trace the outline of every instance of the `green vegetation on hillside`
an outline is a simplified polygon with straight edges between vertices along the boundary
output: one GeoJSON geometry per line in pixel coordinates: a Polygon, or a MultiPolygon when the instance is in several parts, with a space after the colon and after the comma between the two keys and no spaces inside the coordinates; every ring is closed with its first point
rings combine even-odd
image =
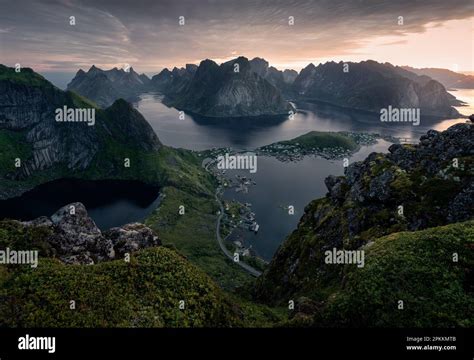
{"type": "Polygon", "coordinates": [[[15,158],[24,159],[31,157],[31,148],[26,142],[25,136],[26,136],[24,132],[15,132],[8,130],[0,130],[0,167],[6,174],[15,170],[15,158]]]}
{"type": "Polygon", "coordinates": [[[373,244],[365,247],[365,266],[361,268],[345,265],[345,283],[342,289],[331,295],[322,316],[314,320],[328,326],[353,326],[357,327],[372,326],[407,327],[449,327],[453,326],[470,327],[474,326],[474,220],[415,232],[400,232],[375,240],[373,244]],[[403,309],[399,309],[399,300],[403,300],[403,309]]]}
{"type": "Polygon", "coordinates": [[[40,259],[40,264],[37,269],[23,266],[3,272],[0,278],[1,287],[0,326],[41,327],[170,327],[222,326],[231,327],[241,324],[241,319],[237,311],[238,307],[200,270],[192,265],[173,250],[163,247],[144,250],[131,257],[130,263],[120,260],[101,263],[93,266],[65,265],[54,259],[40,259]],[[70,309],[70,300],[75,300],[76,309],[70,309]],[[180,301],[184,301],[184,309],[180,309],[180,301]]]}
{"type": "Polygon", "coordinates": [[[18,84],[31,86],[50,87],[55,87],[42,76],[35,72],[29,68],[21,68],[21,72],[16,72],[14,68],[7,67],[0,64],[0,81],[5,80],[11,81],[18,84]]]}
{"type": "Polygon", "coordinates": [[[40,257],[37,269],[26,265],[0,265],[0,327],[203,327],[269,326],[282,320],[286,315],[284,311],[253,303],[247,298],[226,293],[201,269],[193,264],[170,246],[162,246],[141,250],[133,254],[129,263],[122,259],[90,265],[65,265],[53,257],[55,253],[49,242],[50,230],[42,226],[24,226],[17,221],[0,221],[0,247],[18,250],[39,250],[40,257]]]}
{"type": "Polygon", "coordinates": [[[302,148],[311,149],[315,148],[317,149],[330,148],[337,147],[352,151],[356,150],[358,147],[357,143],[350,137],[346,135],[341,133],[331,132],[326,132],[312,131],[308,133],[295,138],[291,140],[283,141],[279,142],[279,144],[286,145],[294,145],[298,144],[302,148]]]}
{"type": "Polygon", "coordinates": [[[186,192],[174,187],[166,187],[161,191],[165,195],[160,205],[144,223],[157,232],[164,244],[173,245],[192,262],[202,268],[218,282],[223,287],[230,290],[243,285],[254,280],[251,276],[225,257],[218,245],[216,237],[216,214],[218,206],[213,197],[194,194],[186,192]],[[186,210],[184,215],[179,215],[179,208],[182,204],[186,210]]]}
{"type": "MultiPolygon", "coordinates": [[[[291,161],[300,160],[307,155],[313,155],[331,159],[338,159],[352,154],[359,150],[361,146],[368,146],[376,143],[380,135],[367,133],[345,132],[328,132],[312,131],[293,139],[278,142],[258,148],[257,151],[264,155],[274,156],[281,161],[291,161]]],[[[393,142],[394,138],[386,138],[393,142]]]]}

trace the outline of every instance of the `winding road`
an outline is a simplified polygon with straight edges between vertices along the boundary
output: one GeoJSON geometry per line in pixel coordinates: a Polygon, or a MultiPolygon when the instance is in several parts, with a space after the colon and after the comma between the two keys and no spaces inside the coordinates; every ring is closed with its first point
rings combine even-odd
{"type": "Polygon", "coordinates": [[[251,266],[243,262],[235,262],[233,254],[225,247],[224,242],[220,234],[220,225],[222,217],[224,214],[224,210],[223,205],[218,195],[219,194],[220,186],[216,191],[215,198],[218,203],[220,208],[220,212],[217,219],[216,228],[216,234],[217,240],[221,249],[226,256],[234,263],[238,265],[255,277],[259,277],[262,273],[251,266]]]}

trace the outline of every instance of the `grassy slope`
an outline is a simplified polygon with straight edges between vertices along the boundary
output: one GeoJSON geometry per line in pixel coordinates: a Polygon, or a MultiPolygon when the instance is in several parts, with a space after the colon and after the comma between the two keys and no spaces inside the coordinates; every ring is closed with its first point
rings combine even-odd
{"type": "Polygon", "coordinates": [[[18,250],[39,250],[40,260],[36,269],[23,265],[0,266],[0,326],[15,327],[192,327],[201,326],[224,327],[249,326],[268,326],[281,320],[286,314],[280,310],[274,310],[222,291],[204,271],[187,260],[175,250],[164,246],[139,251],[132,256],[130,263],[120,260],[100,263],[92,266],[65,265],[50,257],[55,255],[48,241],[51,232],[45,227],[25,227],[14,221],[0,221],[0,245],[2,249],[8,247],[18,250]],[[70,300],[76,301],[76,309],[70,309],[70,300]],[[179,309],[180,300],[185,300],[185,309],[179,309]]]}
{"type": "Polygon", "coordinates": [[[332,132],[326,132],[312,131],[308,133],[295,138],[290,140],[284,141],[279,142],[279,144],[286,145],[294,145],[298,143],[300,147],[310,149],[316,148],[317,149],[337,147],[353,151],[357,149],[358,147],[357,143],[350,137],[340,133],[332,132]]]}
{"type": "Polygon", "coordinates": [[[242,322],[237,311],[238,307],[199,269],[189,263],[174,251],[163,247],[145,250],[133,256],[130,263],[120,260],[98,264],[93,266],[69,266],[52,259],[42,259],[39,267],[34,270],[25,266],[3,274],[1,278],[2,287],[1,318],[0,323],[4,326],[37,327],[140,327],[236,326],[242,322]],[[69,300],[76,300],[76,310],[69,309],[69,300]],[[185,310],[178,309],[180,300],[185,300],[185,310]]]}
{"type": "Polygon", "coordinates": [[[474,283],[473,279],[474,259],[474,220],[416,232],[403,232],[389,235],[379,239],[371,246],[366,249],[365,267],[346,266],[346,282],[344,288],[332,295],[323,319],[326,324],[358,326],[404,326],[427,327],[474,326],[474,283]],[[397,310],[398,300],[404,300],[404,310],[397,310]],[[458,263],[453,261],[453,253],[458,253],[459,259],[458,263]]]}
{"type": "Polygon", "coordinates": [[[337,327],[441,327],[462,326],[469,327],[474,325],[474,284],[473,279],[474,257],[474,220],[415,232],[399,232],[377,239],[370,245],[365,247],[365,265],[362,269],[352,265],[343,265],[344,280],[342,284],[336,279],[314,293],[308,290],[306,295],[320,302],[319,309],[314,315],[296,316],[286,324],[292,326],[305,325],[337,327]],[[398,310],[398,300],[403,300],[404,310],[398,310]],[[453,253],[458,253],[459,261],[453,262],[453,253]]]}
{"type": "Polygon", "coordinates": [[[54,86],[49,82],[42,76],[36,73],[30,68],[22,68],[20,72],[16,72],[14,68],[7,67],[0,64],[0,81],[4,80],[8,80],[18,84],[31,86],[52,87],[54,86]]]}

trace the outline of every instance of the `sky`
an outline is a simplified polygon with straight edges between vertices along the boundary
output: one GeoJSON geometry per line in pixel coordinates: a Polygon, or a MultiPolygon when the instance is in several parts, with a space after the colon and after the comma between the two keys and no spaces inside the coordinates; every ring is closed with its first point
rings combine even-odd
{"type": "Polygon", "coordinates": [[[130,65],[138,72],[155,73],[166,67],[181,66],[208,58],[219,63],[240,56],[265,58],[272,65],[280,69],[290,68],[299,70],[311,62],[315,64],[328,61],[359,61],[371,59],[396,65],[409,65],[415,67],[439,67],[459,71],[474,71],[474,0],[317,0],[311,1],[289,0],[102,0],[14,0],[0,0],[0,63],[12,66],[17,63],[40,72],[75,72],[80,68],[87,70],[92,64],[105,69],[130,65]],[[75,25],[71,25],[71,16],[75,17],[75,25]]]}

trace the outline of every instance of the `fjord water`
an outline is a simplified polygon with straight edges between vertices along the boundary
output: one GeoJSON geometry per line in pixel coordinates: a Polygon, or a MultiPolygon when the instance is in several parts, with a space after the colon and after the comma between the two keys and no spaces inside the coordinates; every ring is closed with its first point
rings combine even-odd
{"type": "MultiPolygon", "coordinates": [[[[280,244],[296,227],[304,211],[305,206],[311,201],[324,196],[327,191],[324,180],[329,174],[336,175],[343,175],[343,162],[339,160],[330,161],[317,157],[306,157],[297,162],[282,162],[272,157],[260,156],[258,160],[258,170],[255,174],[251,174],[246,170],[228,170],[227,175],[234,178],[236,175],[245,176],[255,181],[256,185],[249,187],[249,193],[237,192],[233,189],[226,190],[224,197],[227,201],[236,200],[242,203],[252,203],[251,209],[256,215],[256,221],[260,225],[258,233],[248,231],[243,234],[245,246],[250,246],[263,259],[270,260],[280,244]],[[288,208],[291,204],[294,208],[294,215],[289,214],[288,208]]],[[[378,144],[363,148],[349,160],[358,161],[363,159],[372,152],[385,152],[391,143],[381,140],[378,144]]]]}
{"type": "Polygon", "coordinates": [[[384,136],[396,136],[416,140],[430,129],[444,130],[455,123],[466,121],[462,119],[440,121],[423,117],[419,126],[414,126],[410,123],[382,123],[377,114],[373,114],[340,108],[325,104],[297,103],[298,112],[291,121],[288,117],[240,118],[235,119],[217,118],[208,118],[187,114],[181,121],[178,110],[165,106],[162,102],[162,96],[158,94],[144,94],[135,106],[151,125],[163,143],[170,146],[196,150],[202,150],[217,147],[231,147],[236,150],[249,150],[278,141],[288,140],[313,130],[322,131],[346,131],[379,133],[384,136]]]}
{"type": "MultiPolygon", "coordinates": [[[[438,121],[422,119],[420,126],[381,123],[376,115],[341,109],[322,104],[297,103],[299,111],[292,120],[285,118],[274,118],[210,119],[186,114],[184,120],[180,120],[178,110],[162,105],[162,97],[158,94],[145,94],[134,106],[142,113],[165,145],[195,150],[202,150],[217,147],[230,147],[236,150],[249,150],[278,141],[290,139],[313,130],[322,131],[362,131],[402,137],[415,140],[429,129],[443,130],[457,122],[462,122],[466,119],[438,121]]],[[[306,205],[312,200],[324,196],[327,191],[323,181],[329,174],[338,175],[343,174],[342,162],[313,157],[307,157],[297,162],[280,162],[272,157],[258,157],[258,172],[250,175],[247,171],[228,171],[229,177],[238,174],[252,178],[258,185],[251,186],[247,194],[237,193],[231,188],[223,196],[228,200],[234,199],[252,204],[252,210],[260,227],[258,234],[246,232],[244,242],[246,246],[251,246],[263,258],[270,259],[279,245],[296,226],[306,205]],[[295,206],[295,214],[290,216],[284,208],[289,205],[295,206]]],[[[12,218],[28,220],[41,216],[49,216],[66,204],[77,201],[84,203],[93,219],[102,230],[145,219],[159,203],[158,189],[151,189],[143,185],[120,182],[93,182],[74,180],[61,180],[40,186],[18,198],[0,202],[0,218],[12,218]]],[[[386,152],[390,143],[380,140],[378,144],[363,148],[351,157],[350,162],[364,159],[371,151],[386,152]]],[[[469,103],[474,104],[471,96],[469,103]]]]}
{"type": "MultiPolygon", "coordinates": [[[[198,150],[208,149],[216,147],[229,147],[235,150],[253,150],[257,147],[279,141],[293,138],[313,130],[322,131],[341,131],[370,132],[406,138],[412,143],[430,129],[443,130],[458,122],[464,122],[465,118],[441,121],[422,118],[421,125],[381,123],[377,115],[337,108],[323,104],[296,103],[299,110],[292,121],[288,118],[246,118],[234,119],[204,118],[187,114],[181,121],[178,110],[167,107],[161,103],[162,97],[158,94],[145,94],[135,106],[147,119],[163,143],[170,146],[198,150]]],[[[260,226],[258,233],[245,232],[242,239],[246,247],[250,246],[262,258],[269,260],[282,242],[296,227],[305,207],[310,201],[324,196],[327,190],[323,180],[329,175],[342,175],[344,168],[341,160],[328,160],[316,157],[307,157],[297,162],[282,162],[272,157],[258,156],[258,171],[251,175],[248,170],[228,170],[227,175],[233,179],[237,175],[245,176],[256,182],[256,186],[250,186],[248,193],[237,192],[232,188],[223,193],[226,200],[237,200],[243,203],[251,203],[257,222],[260,226]],[[294,206],[295,214],[291,216],[286,208],[290,205],[294,206]]],[[[391,143],[380,139],[376,145],[364,147],[350,158],[351,162],[362,160],[372,152],[386,152],[391,143]]]]}

